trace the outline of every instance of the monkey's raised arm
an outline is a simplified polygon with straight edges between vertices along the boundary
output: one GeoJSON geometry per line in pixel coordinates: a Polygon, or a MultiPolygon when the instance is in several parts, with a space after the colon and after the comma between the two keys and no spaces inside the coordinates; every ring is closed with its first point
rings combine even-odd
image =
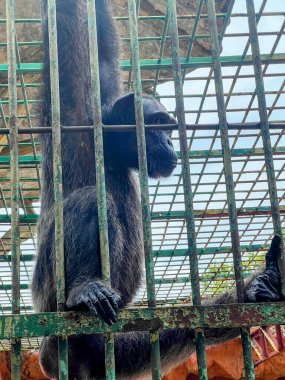
{"type": "MultiPolygon", "coordinates": [[[[57,23],[60,105],[61,124],[69,126],[92,125],[93,121],[91,98],[90,62],[87,9],[87,0],[56,0],[57,23]]],[[[98,49],[100,78],[102,113],[104,119],[115,101],[120,95],[121,87],[119,56],[119,41],[110,9],[110,2],[106,0],[96,0],[98,40],[98,49]]],[[[92,133],[74,133],[70,134],[64,133],[62,139],[63,196],[67,198],[74,190],[86,186],[95,185],[94,160],[94,141],[92,133]]],[[[47,0],[41,0],[44,59],[42,104],[41,111],[41,127],[51,127],[51,102],[49,46],[47,0]]],[[[50,134],[40,134],[42,153],[42,181],[41,208],[43,213],[53,206],[53,176],[52,153],[52,138],[50,134]]]]}
{"type": "MultiPolygon", "coordinates": [[[[57,20],[58,51],[59,73],[59,80],[61,107],[61,119],[63,124],[68,125],[73,125],[90,124],[90,111],[91,107],[90,103],[91,95],[89,43],[87,15],[87,2],[83,0],[57,0],[56,4],[57,20]]],[[[102,106],[111,106],[120,95],[121,89],[120,67],[119,60],[119,40],[110,9],[110,5],[108,0],[95,0],[97,14],[98,50],[100,74],[101,98],[102,106]]],[[[44,117],[50,117],[50,83],[49,50],[48,24],[47,11],[47,0],[42,0],[41,4],[43,28],[43,39],[45,62],[44,72],[45,106],[43,111],[44,117]]]]}

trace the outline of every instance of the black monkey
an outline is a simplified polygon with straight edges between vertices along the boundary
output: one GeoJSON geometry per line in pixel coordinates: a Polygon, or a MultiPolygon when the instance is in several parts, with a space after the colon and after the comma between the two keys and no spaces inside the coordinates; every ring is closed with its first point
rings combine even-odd
{"type": "MultiPolygon", "coordinates": [[[[117,310],[131,302],[141,282],[142,272],[142,250],[141,217],[138,186],[134,172],[138,167],[135,133],[130,132],[118,133],[106,133],[104,137],[106,179],[111,269],[111,284],[104,284],[101,280],[94,160],[92,135],[87,133],[63,134],[62,145],[64,203],[66,284],[67,308],[71,310],[90,310],[93,315],[98,315],[110,324],[117,320],[117,310]]],[[[61,99],[61,121],[63,125],[81,125],[92,124],[87,27],[86,0],[57,0],[60,91],[61,99]]],[[[54,243],[54,225],[52,179],[52,147],[50,135],[41,135],[43,164],[41,212],[38,225],[38,252],[32,284],[33,301],[37,311],[56,311],[54,243]]],[[[118,40],[107,0],[96,0],[99,46],[100,76],[103,118],[106,124],[135,124],[133,93],[121,98],[118,55],[118,40]]],[[[69,353],[70,379],[104,379],[104,338],[97,335],[69,338],[69,353]]],[[[150,357],[148,333],[115,334],[116,368],[118,379],[129,378],[138,379],[141,374],[149,373],[150,357]]],[[[263,300],[278,300],[280,296],[280,282],[276,261],[280,251],[280,238],[276,236],[268,253],[266,269],[248,282],[247,289],[248,301],[263,300]]],[[[177,157],[167,132],[157,131],[146,133],[149,176],[156,177],[168,177],[176,166],[177,157]]],[[[160,336],[163,371],[166,371],[186,358],[194,349],[194,333],[190,329],[162,331],[160,336]]],[[[48,337],[43,339],[40,351],[40,358],[43,369],[50,377],[58,378],[56,337],[48,337]]],[[[43,127],[50,125],[50,98],[47,23],[46,16],[46,0],[43,0],[43,21],[45,56],[44,85],[43,127]]],[[[144,97],[144,113],[146,123],[174,123],[173,119],[157,101],[150,97],[144,97]]],[[[220,342],[238,335],[239,329],[206,330],[207,343],[220,342]]],[[[223,294],[216,302],[221,303],[236,302],[235,292],[223,294]]]]}

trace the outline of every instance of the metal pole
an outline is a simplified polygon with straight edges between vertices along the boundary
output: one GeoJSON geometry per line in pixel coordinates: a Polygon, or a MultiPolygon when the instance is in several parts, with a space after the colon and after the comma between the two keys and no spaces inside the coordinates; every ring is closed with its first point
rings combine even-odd
{"type": "MultiPolygon", "coordinates": [[[[10,100],[9,107],[9,121],[10,141],[11,163],[11,234],[12,238],[11,247],[12,277],[12,314],[20,314],[20,236],[19,213],[19,203],[20,199],[19,192],[19,179],[18,156],[18,138],[17,115],[17,85],[16,62],[16,39],[15,16],[15,7],[14,0],[6,0],[7,32],[7,43],[8,65],[8,74],[9,96],[10,100]]],[[[12,380],[21,380],[21,339],[12,339],[11,352],[11,372],[12,380]]]]}
{"type": "MultiPolygon", "coordinates": [[[[48,0],[48,20],[50,65],[51,95],[52,134],[53,148],[53,163],[54,195],[55,205],[54,203],[55,226],[55,246],[56,268],[57,302],[57,307],[58,311],[63,311],[65,307],[65,277],[64,254],[64,233],[63,210],[62,177],[61,146],[60,111],[59,79],[58,64],[57,28],[56,15],[56,4],[55,0],[48,0]]],[[[68,380],[68,338],[63,336],[58,338],[58,354],[59,380],[68,380]]]]}
{"type": "MultiPolygon", "coordinates": [[[[155,293],[154,272],[154,266],[152,252],[151,216],[149,200],[148,175],[146,149],[145,131],[143,107],[143,99],[141,82],[140,65],[139,48],[137,24],[137,19],[136,4],[135,0],[129,0],[128,3],[129,19],[131,43],[132,59],[133,76],[135,92],[135,101],[136,123],[137,134],[138,154],[140,180],[141,194],[142,219],[143,223],[144,252],[145,256],[146,275],[146,279],[148,302],[149,307],[156,307],[155,293]]],[[[157,380],[161,379],[160,349],[159,348],[159,333],[156,331],[150,333],[152,364],[152,376],[153,380],[157,380]]]]}
{"type": "MultiPolygon", "coordinates": [[[[185,210],[185,215],[187,230],[188,245],[190,265],[190,271],[193,305],[201,305],[201,299],[199,279],[199,272],[197,252],[194,212],[193,205],[193,196],[191,187],[191,183],[189,159],[189,152],[187,140],[187,136],[183,92],[183,79],[180,62],[179,51],[179,44],[177,18],[176,5],[176,1],[168,0],[168,9],[170,17],[169,28],[170,26],[170,34],[172,54],[173,70],[175,88],[176,102],[176,110],[178,122],[178,127],[180,146],[182,171],[184,192],[185,210]]],[[[196,329],[195,334],[196,349],[199,375],[200,380],[207,380],[207,367],[205,345],[205,338],[203,329],[196,329]]]]}
{"type": "MultiPolygon", "coordinates": [[[[90,57],[91,82],[93,113],[93,127],[94,135],[95,157],[96,183],[99,229],[100,239],[100,248],[102,272],[102,279],[110,284],[110,270],[109,251],[108,232],[107,211],[106,194],[105,179],[104,162],[103,139],[103,131],[101,109],[100,84],[98,50],[97,33],[96,16],[96,9],[94,0],[87,0],[88,24],[89,37],[90,57]]],[[[106,380],[115,380],[115,363],[114,340],[114,336],[110,334],[106,336],[105,349],[105,358],[106,380]]]]}
{"type": "MultiPolygon", "coordinates": [[[[236,284],[238,302],[240,303],[244,302],[245,291],[240,246],[238,223],[235,196],[235,187],[233,179],[231,155],[231,151],[229,143],[228,129],[224,96],[222,73],[220,59],[220,47],[217,28],[215,6],[214,0],[206,0],[208,13],[208,24],[210,33],[212,52],[213,65],[215,81],[216,94],[222,146],[224,166],[224,174],[226,183],[229,217],[232,245],[233,256],[236,284]]],[[[250,380],[255,378],[254,371],[254,366],[252,354],[250,331],[246,328],[242,328],[241,331],[244,359],[245,365],[246,379],[250,380]]]]}

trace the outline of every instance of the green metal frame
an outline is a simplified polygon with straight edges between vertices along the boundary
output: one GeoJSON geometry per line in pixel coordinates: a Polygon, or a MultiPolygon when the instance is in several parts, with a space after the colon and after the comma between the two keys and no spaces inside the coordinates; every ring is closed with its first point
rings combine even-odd
{"type": "MultiPolygon", "coordinates": [[[[54,155],[54,190],[55,194],[58,313],[33,314],[29,285],[35,249],[35,226],[39,212],[40,174],[41,155],[35,134],[43,132],[38,126],[36,107],[40,104],[39,91],[42,85],[39,75],[42,69],[42,62],[22,62],[21,49],[41,48],[42,41],[17,41],[17,26],[25,23],[40,27],[41,18],[15,19],[15,0],[6,0],[6,17],[0,21],[7,29],[7,41],[0,42],[0,49],[7,49],[7,62],[0,62],[0,317],[0,349],[12,348],[12,379],[20,379],[21,365],[21,350],[38,347],[40,336],[52,334],[59,336],[60,379],[68,379],[67,337],[77,333],[106,333],[106,380],[115,379],[115,368],[113,332],[145,330],[150,332],[153,379],[161,379],[158,331],[162,328],[185,327],[195,329],[197,354],[200,379],[207,379],[204,328],[241,327],[244,354],[246,379],[255,379],[249,328],[254,325],[285,324],[284,303],[248,305],[243,303],[244,278],[262,265],[274,231],[281,234],[285,216],[285,118],[279,115],[284,112],[285,82],[284,71],[285,51],[279,48],[285,33],[285,20],[278,30],[262,32],[256,29],[262,18],[284,16],[285,12],[271,12],[266,9],[267,0],[263,0],[257,14],[252,0],[246,0],[247,13],[233,13],[234,0],[228,1],[226,13],[216,13],[214,0],[200,0],[195,14],[177,14],[176,0],[165,0],[165,14],[154,16],[140,16],[140,1],[129,0],[128,16],[115,17],[116,23],[129,23],[130,36],[122,36],[122,48],[131,48],[131,59],[122,60],[121,67],[125,75],[125,90],[135,90],[137,126],[102,126],[97,52],[96,11],[93,0],[87,0],[90,47],[94,126],[60,128],[56,32],[55,0],[49,0],[49,20],[53,127],[44,129],[53,136],[54,152],[60,152],[61,134],[94,129],[102,272],[106,282],[110,277],[102,136],[112,130],[137,129],[146,273],[146,287],[140,290],[135,302],[136,308],[119,313],[119,322],[111,327],[84,314],[64,313],[64,281],[61,158],[59,154],[54,155]],[[168,181],[148,181],[144,129],[157,127],[144,125],[142,102],[143,88],[160,99],[177,118],[178,126],[169,126],[179,159],[179,167],[168,181]],[[201,306],[204,298],[216,295],[236,285],[239,305],[201,306]],[[247,39],[241,55],[224,56],[220,49],[223,38],[234,39],[238,37],[247,39]],[[248,19],[249,32],[230,33],[226,30],[229,20],[248,19]],[[138,25],[142,23],[155,23],[161,32],[161,36],[140,36],[138,25]],[[145,57],[140,54],[142,44],[156,43],[157,57],[145,57]],[[196,44],[201,41],[212,49],[210,56],[193,56],[196,44]],[[271,50],[260,54],[259,39],[268,37],[274,39],[271,50]],[[236,89],[240,81],[254,81],[254,90],[236,89]],[[191,26],[187,35],[179,33],[179,25],[186,20],[191,26]],[[166,93],[161,86],[165,82],[173,82],[173,88],[166,93]],[[278,80],[278,86],[272,90],[266,83],[271,80],[278,80]],[[188,75],[194,69],[204,69],[206,74],[188,75]],[[206,22],[209,27],[200,32],[200,24],[206,22]],[[193,305],[181,305],[192,296],[193,305]],[[233,104],[235,98],[242,99],[238,107],[233,104]],[[178,45],[183,43],[188,47],[182,51],[178,45]],[[238,112],[241,116],[237,123],[234,117],[238,112]],[[217,107],[212,105],[212,99],[217,99],[217,107]],[[243,70],[252,66],[252,72],[243,70]]],[[[283,282],[285,278],[284,256],[279,264],[283,282]]],[[[281,288],[285,296],[285,283],[281,288]]]]}

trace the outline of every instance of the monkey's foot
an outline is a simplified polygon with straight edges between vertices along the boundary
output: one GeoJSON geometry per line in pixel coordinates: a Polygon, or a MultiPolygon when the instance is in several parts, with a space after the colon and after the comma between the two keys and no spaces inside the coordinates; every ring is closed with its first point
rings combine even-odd
{"type": "Polygon", "coordinates": [[[74,310],[80,308],[80,305],[84,305],[87,306],[93,316],[98,316],[103,319],[104,322],[110,325],[117,322],[117,313],[119,309],[121,302],[121,297],[111,288],[102,282],[98,281],[93,281],[87,283],[83,288],[81,293],[77,295],[76,300],[74,298],[72,302],[67,302],[67,307],[74,310]]]}
{"type": "Polygon", "coordinates": [[[248,302],[270,302],[279,301],[282,299],[281,290],[281,281],[277,262],[282,250],[281,243],[281,238],[279,235],[275,235],[272,241],[271,246],[269,250],[266,255],[266,266],[264,271],[263,271],[254,279],[246,293],[246,297],[248,302]]]}

